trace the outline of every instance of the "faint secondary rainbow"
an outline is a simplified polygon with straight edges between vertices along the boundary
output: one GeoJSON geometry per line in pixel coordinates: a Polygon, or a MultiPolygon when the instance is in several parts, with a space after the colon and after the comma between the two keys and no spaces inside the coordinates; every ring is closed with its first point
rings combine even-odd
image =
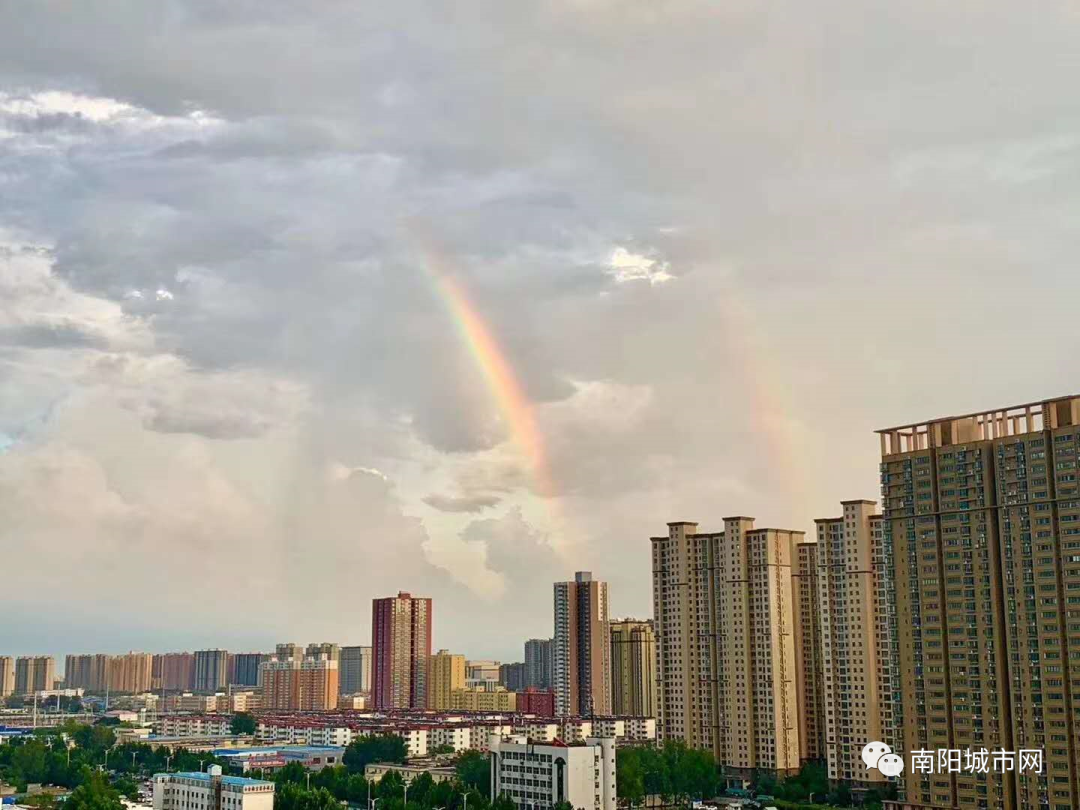
{"type": "Polygon", "coordinates": [[[426,240],[417,239],[423,256],[425,270],[452,318],[462,340],[482,374],[493,399],[510,430],[514,440],[530,464],[537,494],[549,498],[554,492],[542,438],[531,403],[525,394],[510,363],[491,330],[457,278],[450,261],[426,240]]]}

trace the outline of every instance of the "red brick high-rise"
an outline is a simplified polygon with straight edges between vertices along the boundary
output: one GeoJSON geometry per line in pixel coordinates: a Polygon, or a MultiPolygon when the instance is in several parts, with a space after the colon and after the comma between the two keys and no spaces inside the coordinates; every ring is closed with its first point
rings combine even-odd
{"type": "Polygon", "coordinates": [[[375,709],[410,708],[425,708],[427,699],[426,676],[427,661],[432,652],[432,602],[430,598],[414,597],[403,591],[396,596],[373,600],[372,638],[372,701],[375,709]]]}

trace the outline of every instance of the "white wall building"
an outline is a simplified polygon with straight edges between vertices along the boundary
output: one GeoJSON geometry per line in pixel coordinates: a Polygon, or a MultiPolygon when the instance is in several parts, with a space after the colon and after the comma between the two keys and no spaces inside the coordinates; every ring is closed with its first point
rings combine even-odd
{"type": "Polygon", "coordinates": [[[156,774],[154,778],[153,799],[153,810],[273,810],[275,786],[272,782],[222,775],[220,766],[211,766],[207,772],[188,772],[156,774]]]}
{"type": "Polygon", "coordinates": [[[569,802],[574,808],[584,810],[616,810],[616,782],[615,741],[609,738],[589,738],[585,745],[545,744],[530,744],[525,736],[501,737],[493,734],[489,744],[491,755],[491,796],[507,795],[519,809],[543,810],[563,801],[569,802]]]}

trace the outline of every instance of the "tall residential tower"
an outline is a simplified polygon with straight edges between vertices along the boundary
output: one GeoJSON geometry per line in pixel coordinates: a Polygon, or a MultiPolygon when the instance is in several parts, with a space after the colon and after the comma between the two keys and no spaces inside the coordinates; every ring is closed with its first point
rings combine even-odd
{"type": "Polygon", "coordinates": [[[554,584],[554,614],[553,667],[557,714],[583,716],[606,715],[611,713],[611,669],[607,582],[593,580],[590,572],[576,572],[574,581],[560,582],[554,584]]]}
{"type": "Polygon", "coordinates": [[[425,709],[427,701],[427,663],[432,647],[432,602],[430,598],[414,597],[403,591],[396,596],[373,600],[372,633],[373,637],[372,694],[374,709],[407,708],[425,709]]]}
{"type": "Polygon", "coordinates": [[[688,745],[713,751],[727,778],[738,783],[763,770],[780,776],[797,772],[800,762],[794,594],[791,564],[805,533],[779,529],[755,529],[751,517],[726,517],[723,533],[698,533],[696,523],[678,522],[668,524],[668,535],[652,538],[654,610],[660,688],[658,733],[662,739],[683,739],[688,745]]]}

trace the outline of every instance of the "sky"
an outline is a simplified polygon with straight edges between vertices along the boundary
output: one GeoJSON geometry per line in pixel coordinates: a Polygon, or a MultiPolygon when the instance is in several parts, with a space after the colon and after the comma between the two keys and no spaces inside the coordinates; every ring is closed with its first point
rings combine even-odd
{"type": "Polygon", "coordinates": [[[92,3],[0,1],[0,654],[271,648],[276,641],[369,643],[371,598],[406,591],[434,598],[434,644],[474,657],[520,660],[523,639],[551,634],[552,583],[584,569],[609,582],[613,616],[651,615],[650,537],[681,519],[715,530],[727,514],[755,515],[759,525],[807,530],[849,498],[877,498],[877,428],[1077,392],[1080,211],[1080,14],[1075,3],[937,2],[546,0],[362,3],[351,0],[120,0],[92,3]]]}

